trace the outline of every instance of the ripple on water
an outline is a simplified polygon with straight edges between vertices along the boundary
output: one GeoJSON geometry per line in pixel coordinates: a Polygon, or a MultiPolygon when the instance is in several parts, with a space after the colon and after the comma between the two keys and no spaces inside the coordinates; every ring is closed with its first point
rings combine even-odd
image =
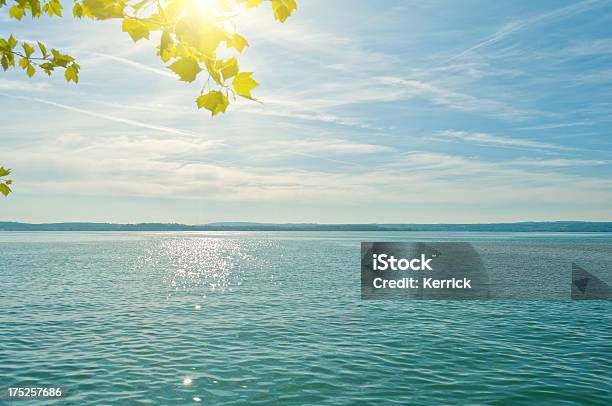
{"type": "Polygon", "coordinates": [[[62,385],[69,391],[65,404],[293,404],[364,404],[517,403],[552,402],[608,404],[611,397],[612,309],[609,302],[366,302],[359,300],[359,245],[343,239],[204,238],[200,236],[167,234],[143,238],[115,240],[4,242],[0,247],[3,288],[0,339],[0,374],[7,384],[48,382],[62,385]]]}

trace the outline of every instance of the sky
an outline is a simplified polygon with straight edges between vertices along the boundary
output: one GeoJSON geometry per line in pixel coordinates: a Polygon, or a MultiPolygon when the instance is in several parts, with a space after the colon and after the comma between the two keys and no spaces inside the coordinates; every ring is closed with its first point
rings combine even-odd
{"type": "Polygon", "coordinates": [[[242,14],[237,21],[238,31],[251,43],[240,59],[241,71],[252,71],[260,86],[253,92],[261,102],[242,101],[229,107],[226,114],[214,117],[194,105],[200,84],[179,82],[155,55],[156,40],[133,43],[117,21],[93,22],[54,18],[9,20],[7,8],[0,9],[0,37],[12,33],[20,40],[41,40],[76,57],[81,67],[80,84],[66,84],[61,74],[50,78],[39,74],[29,80],[22,71],[0,73],[0,164],[13,169],[14,193],[0,202],[0,221],[49,222],[78,221],[113,222],[175,222],[193,224],[222,221],[350,223],[464,223],[572,220],[612,221],[612,2],[602,0],[538,2],[298,0],[299,10],[283,24],[274,21],[269,5],[242,14]]]}

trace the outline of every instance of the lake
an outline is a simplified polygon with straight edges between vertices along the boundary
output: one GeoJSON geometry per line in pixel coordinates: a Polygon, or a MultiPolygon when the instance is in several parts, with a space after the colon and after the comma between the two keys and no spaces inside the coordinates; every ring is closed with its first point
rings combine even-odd
{"type": "Polygon", "coordinates": [[[522,285],[530,298],[551,298],[568,287],[569,264],[576,259],[600,265],[598,276],[610,283],[612,234],[599,233],[337,232],[201,232],[159,233],[137,232],[0,232],[0,273],[3,287],[0,299],[0,374],[3,386],[60,385],[67,396],[58,402],[52,400],[12,401],[0,398],[5,404],[95,404],[132,405],[258,404],[333,405],[360,404],[522,404],[549,403],[609,405],[612,398],[612,303],[608,301],[529,300],[452,301],[362,300],[360,294],[360,241],[465,241],[490,248],[485,258],[497,279],[522,285]],[[522,268],[505,267],[503,258],[517,258],[537,271],[522,275],[522,268]]]}

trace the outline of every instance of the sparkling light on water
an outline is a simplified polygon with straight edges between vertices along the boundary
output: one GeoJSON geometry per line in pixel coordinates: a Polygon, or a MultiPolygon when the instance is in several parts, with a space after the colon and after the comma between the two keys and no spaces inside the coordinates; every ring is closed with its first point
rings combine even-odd
{"type": "MultiPolygon", "coordinates": [[[[610,333],[612,302],[530,301],[451,302],[369,301],[360,300],[360,241],[439,239],[439,235],[422,233],[369,234],[365,233],[243,233],[231,235],[169,233],[37,234],[36,238],[22,233],[3,238],[0,231],[0,272],[4,285],[0,301],[0,374],[7,386],[23,382],[58,382],[67,388],[68,404],[186,404],[200,401],[204,404],[354,404],[367,397],[371,404],[527,404],[586,403],[609,405],[612,383],[602,377],[612,376],[610,333]]],[[[596,238],[581,236],[562,237],[571,241],[572,249],[557,244],[560,237],[538,237],[550,245],[542,254],[526,236],[512,236],[518,243],[500,248],[494,243],[487,250],[487,261],[516,256],[537,264],[543,254],[550,263],[576,260],[576,245],[589,257],[610,265],[612,234],[596,238]]],[[[545,275],[548,284],[568,289],[560,266],[545,275]]],[[[494,237],[462,233],[461,239],[494,237]]],[[[504,268],[498,277],[510,278],[511,273],[504,268]]]]}

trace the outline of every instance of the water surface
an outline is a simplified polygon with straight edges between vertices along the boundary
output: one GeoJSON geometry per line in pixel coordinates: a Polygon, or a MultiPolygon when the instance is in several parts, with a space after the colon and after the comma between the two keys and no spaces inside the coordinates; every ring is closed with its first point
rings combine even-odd
{"type": "MultiPolygon", "coordinates": [[[[314,404],[518,404],[551,403],[608,405],[612,396],[612,306],[610,302],[534,301],[361,301],[360,296],[360,241],[466,241],[485,244],[504,243],[507,247],[497,256],[523,252],[536,244],[548,244],[547,257],[568,264],[575,255],[567,244],[601,255],[612,241],[610,234],[531,233],[329,232],[84,233],[80,232],[1,232],[0,237],[0,273],[2,284],[0,323],[0,374],[4,385],[45,384],[63,385],[69,395],[58,404],[76,405],[91,404],[314,404]]],[[[54,404],[40,401],[17,401],[13,404],[54,404]]],[[[550,278],[561,281],[561,275],[550,270],[550,278]]]]}

